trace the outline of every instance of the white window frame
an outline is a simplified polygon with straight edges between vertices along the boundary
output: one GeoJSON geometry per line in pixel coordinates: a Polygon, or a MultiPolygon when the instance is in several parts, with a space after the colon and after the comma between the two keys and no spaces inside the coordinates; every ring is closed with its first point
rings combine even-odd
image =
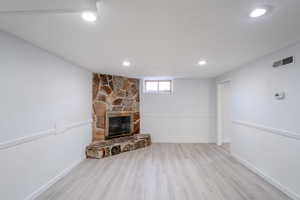
{"type": "Polygon", "coordinates": [[[143,85],[144,85],[143,89],[144,88],[143,90],[145,94],[172,94],[173,92],[173,80],[144,80],[143,85]],[[157,85],[157,90],[155,91],[147,91],[147,90],[146,86],[147,82],[155,82],[159,83],[157,85]],[[166,91],[160,91],[159,88],[159,84],[160,86],[159,82],[169,82],[170,84],[170,90],[166,91]]]}

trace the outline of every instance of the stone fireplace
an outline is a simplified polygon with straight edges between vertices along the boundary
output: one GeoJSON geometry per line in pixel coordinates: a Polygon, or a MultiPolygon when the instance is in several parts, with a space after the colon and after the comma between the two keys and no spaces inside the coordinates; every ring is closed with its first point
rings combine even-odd
{"type": "Polygon", "coordinates": [[[101,74],[94,74],[93,77],[93,143],[86,147],[86,154],[87,158],[95,158],[99,159],[111,156],[141,148],[151,145],[151,136],[148,134],[140,134],[140,121],[139,104],[140,100],[139,95],[139,80],[137,79],[101,74]]]}
{"type": "Polygon", "coordinates": [[[140,133],[140,121],[139,104],[140,100],[139,95],[139,79],[135,79],[131,78],[102,74],[96,74],[96,72],[93,76],[93,141],[102,141],[110,138],[114,138],[119,136],[136,134],[140,133]],[[128,125],[125,125],[126,119],[128,122],[128,117],[130,117],[130,132],[127,130],[117,130],[118,128],[116,124],[112,124],[110,128],[115,130],[115,132],[120,132],[109,135],[109,125],[110,121],[108,117],[112,117],[113,123],[118,121],[122,123],[121,128],[125,126],[128,130],[128,125]],[[118,116],[122,118],[114,118],[118,116]]]}
{"type": "Polygon", "coordinates": [[[105,139],[110,139],[119,137],[132,135],[134,130],[133,127],[133,113],[127,112],[107,112],[106,115],[106,122],[105,139]]]}

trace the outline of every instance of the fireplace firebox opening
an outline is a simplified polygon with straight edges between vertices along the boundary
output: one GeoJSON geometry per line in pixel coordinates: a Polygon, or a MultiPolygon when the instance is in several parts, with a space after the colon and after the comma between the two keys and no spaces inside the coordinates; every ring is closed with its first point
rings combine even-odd
{"type": "Polygon", "coordinates": [[[108,112],[106,118],[106,122],[107,126],[106,127],[106,131],[105,138],[108,139],[125,136],[132,135],[133,131],[133,118],[131,113],[124,113],[108,112]]]}

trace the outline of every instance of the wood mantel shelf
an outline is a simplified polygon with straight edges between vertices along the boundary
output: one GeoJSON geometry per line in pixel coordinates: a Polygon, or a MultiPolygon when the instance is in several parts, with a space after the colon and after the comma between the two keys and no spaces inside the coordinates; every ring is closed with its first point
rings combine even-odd
{"type": "Polygon", "coordinates": [[[125,152],[134,150],[146,147],[150,145],[151,145],[151,138],[150,134],[136,134],[136,135],[117,138],[108,140],[98,141],[93,142],[92,144],[86,147],[86,157],[89,158],[99,159],[110,156],[119,154],[125,152]]]}

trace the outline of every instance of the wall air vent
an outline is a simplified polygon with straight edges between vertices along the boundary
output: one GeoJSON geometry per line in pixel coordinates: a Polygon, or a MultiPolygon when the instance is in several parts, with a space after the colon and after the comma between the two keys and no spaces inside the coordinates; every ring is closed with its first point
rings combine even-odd
{"type": "Polygon", "coordinates": [[[294,63],[294,57],[292,56],[290,57],[288,57],[278,61],[274,62],[273,65],[274,68],[289,64],[294,63]]]}

